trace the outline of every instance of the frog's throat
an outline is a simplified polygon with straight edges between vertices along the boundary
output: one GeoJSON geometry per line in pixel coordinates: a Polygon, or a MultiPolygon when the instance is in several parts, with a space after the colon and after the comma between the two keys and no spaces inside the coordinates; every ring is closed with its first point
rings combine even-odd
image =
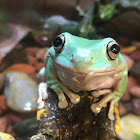
{"type": "Polygon", "coordinates": [[[92,71],[88,73],[85,77],[83,81],[84,82],[81,82],[76,79],[78,77],[76,76],[73,78],[71,79],[74,81],[79,84],[79,85],[84,86],[90,81],[93,79],[94,73],[93,71],[92,71]]]}

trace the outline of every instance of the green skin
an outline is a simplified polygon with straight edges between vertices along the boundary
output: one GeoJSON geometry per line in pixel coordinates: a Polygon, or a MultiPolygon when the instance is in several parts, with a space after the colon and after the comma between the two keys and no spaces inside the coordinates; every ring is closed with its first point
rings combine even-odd
{"type": "Polygon", "coordinates": [[[74,36],[68,33],[62,33],[65,37],[65,42],[63,50],[60,52],[55,52],[54,48],[52,47],[48,50],[45,56],[45,67],[39,73],[43,76],[46,72],[46,80],[48,87],[55,91],[58,96],[59,101],[58,106],[62,109],[67,107],[68,103],[65,97],[65,93],[68,96],[73,104],[80,102],[80,97],[77,93],[80,91],[91,91],[91,95],[96,98],[102,95],[104,95],[103,99],[96,103],[91,105],[91,110],[95,113],[99,113],[102,108],[107,106],[107,103],[110,102],[110,106],[108,116],[110,120],[114,120],[114,106],[117,105],[119,100],[125,91],[127,83],[127,65],[122,55],[119,53],[118,57],[114,60],[110,60],[106,51],[107,44],[111,41],[116,41],[111,38],[107,38],[98,40],[90,40],[74,36]]]}

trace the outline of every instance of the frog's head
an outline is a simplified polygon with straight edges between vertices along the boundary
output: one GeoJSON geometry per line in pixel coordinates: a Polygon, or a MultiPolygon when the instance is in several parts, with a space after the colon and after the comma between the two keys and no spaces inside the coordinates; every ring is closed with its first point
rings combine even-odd
{"type": "Polygon", "coordinates": [[[54,61],[56,65],[64,70],[75,73],[76,74],[86,74],[90,72],[94,73],[96,76],[96,74],[101,75],[99,74],[104,74],[112,72],[116,70],[118,66],[118,59],[120,48],[116,42],[116,41],[111,38],[107,38],[98,40],[90,40],[75,36],[72,35],[68,33],[62,33],[62,34],[56,37],[53,43],[53,46],[55,50],[54,61]]]}

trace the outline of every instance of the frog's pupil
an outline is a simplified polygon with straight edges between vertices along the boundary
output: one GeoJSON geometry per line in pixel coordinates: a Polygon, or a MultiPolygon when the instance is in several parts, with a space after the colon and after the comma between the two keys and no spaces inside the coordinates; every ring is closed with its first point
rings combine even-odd
{"type": "Polygon", "coordinates": [[[111,51],[116,54],[118,54],[120,50],[120,48],[117,44],[113,44],[111,47],[111,51]]]}
{"type": "Polygon", "coordinates": [[[59,47],[62,43],[62,39],[60,37],[56,37],[53,42],[54,47],[59,47]]]}

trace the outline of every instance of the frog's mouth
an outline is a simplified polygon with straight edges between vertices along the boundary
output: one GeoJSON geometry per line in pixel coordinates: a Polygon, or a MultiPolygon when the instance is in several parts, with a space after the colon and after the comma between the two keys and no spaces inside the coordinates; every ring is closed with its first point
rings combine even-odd
{"type": "Polygon", "coordinates": [[[79,85],[84,86],[90,81],[92,80],[94,76],[98,76],[99,74],[99,76],[104,75],[108,75],[113,73],[113,72],[117,69],[103,72],[98,72],[90,71],[87,73],[75,72],[68,68],[66,68],[66,67],[61,65],[57,63],[54,63],[57,68],[61,70],[65,71],[73,75],[74,77],[71,79],[74,81],[79,84],[79,85]],[[84,77],[84,80],[81,82],[77,79],[79,77],[84,77]]]}

